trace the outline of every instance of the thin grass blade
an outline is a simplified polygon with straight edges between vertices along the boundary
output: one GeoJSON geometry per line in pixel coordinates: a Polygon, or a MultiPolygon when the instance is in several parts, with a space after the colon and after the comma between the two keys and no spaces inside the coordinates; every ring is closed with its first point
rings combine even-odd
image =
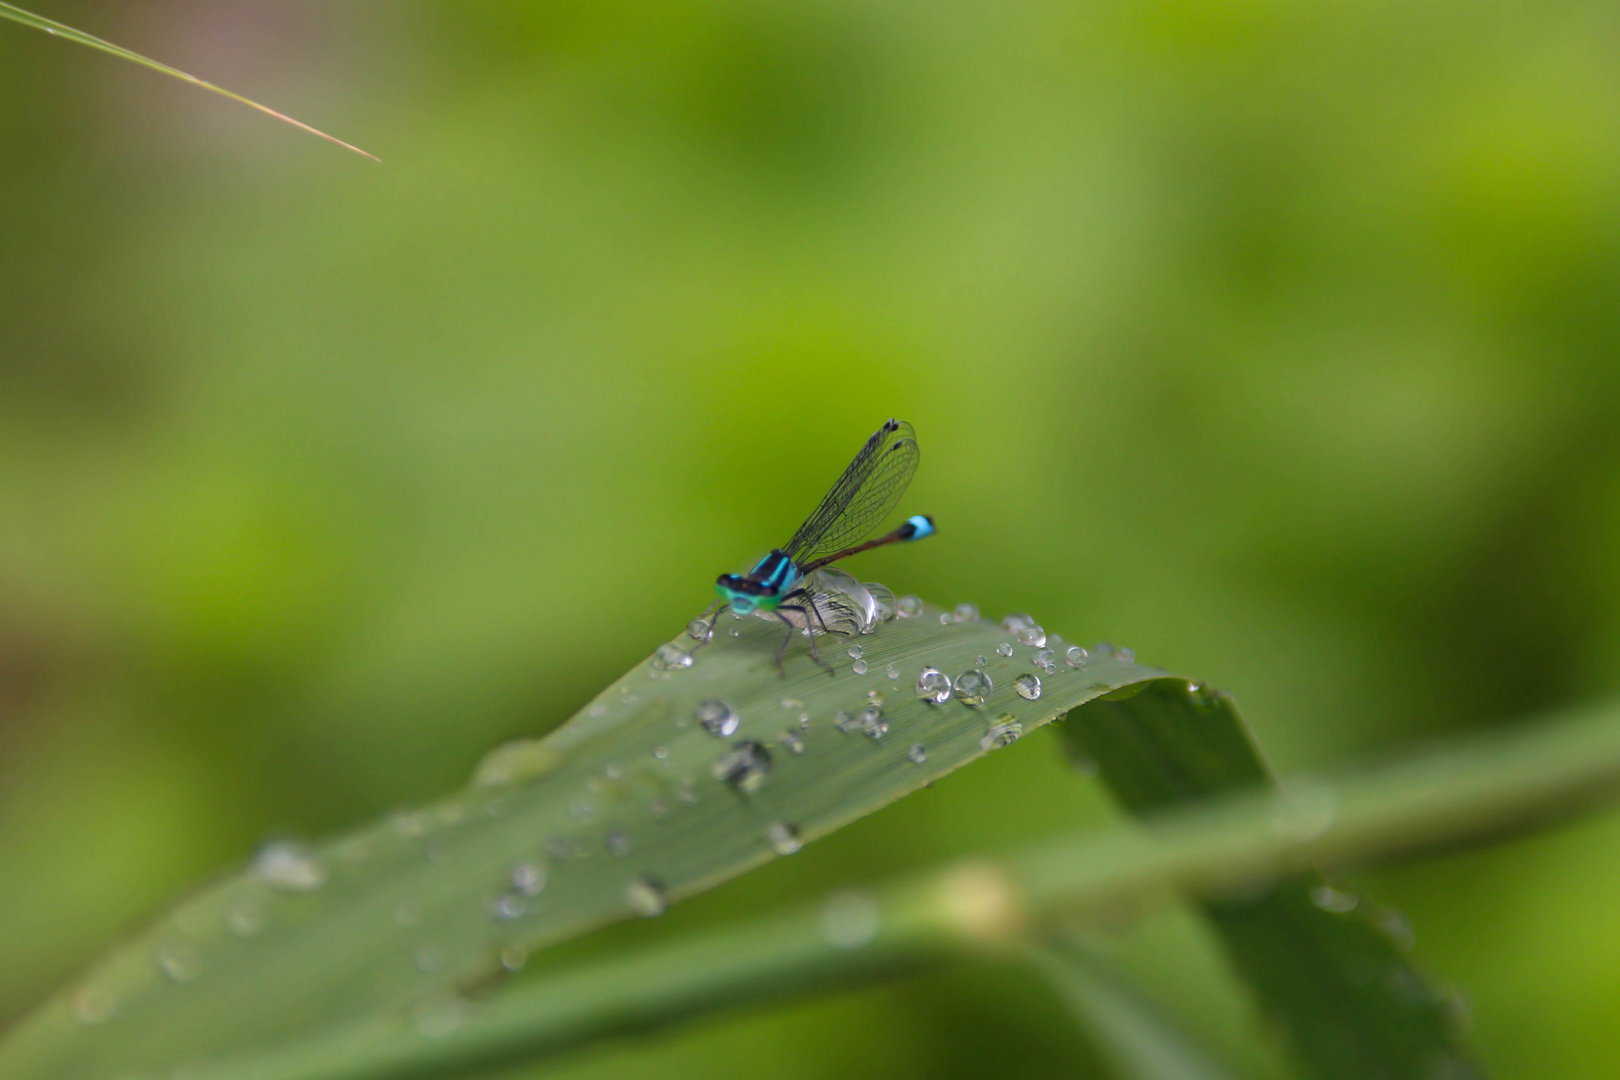
{"type": "Polygon", "coordinates": [[[105,40],[42,16],[37,15],[0,0],[0,18],[8,19],[75,43],[122,58],[225,97],[375,161],[381,161],[375,155],[276,110],[219,86],[105,40]]]}

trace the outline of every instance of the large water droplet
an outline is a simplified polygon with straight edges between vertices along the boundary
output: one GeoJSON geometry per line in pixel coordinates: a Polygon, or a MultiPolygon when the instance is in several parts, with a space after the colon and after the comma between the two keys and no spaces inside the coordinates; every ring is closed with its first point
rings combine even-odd
{"type": "Polygon", "coordinates": [[[957,605],[952,614],[953,621],[960,623],[977,621],[981,615],[976,605],[966,602],[957,605]]]}
{"type": "Polygon", "coordinates": [[[925,764],[927,760],[927,751],[923,744],[914,744],[908,749],[907,756],[914,764],[921,765],[925,764]]]}
{"type": "Polygon", "coordinates": [[[924,610],[923,602],[917,597],[913,595],[905,595],[898,599],[896,607],[898,616],[907,618],[920,616],[924,610]]]}
{"type": "Polygon", "coordinates": [[[877,582],[866,582],[865,585],[874,602],[877,621],[882,622],[892,621],[897,616],[897,602],[895,596],[889,588],[877,582]]]}
{"type": "Polygon", "coordinates": [[[662,884],[651,877],[643,876],[634,879],[627,884],[624,895],[626,904],[634,914],[646,918],[656,917],[664,913],[668,906],[667,894],[662,884]]]}
{"type": "Polygon", "coordinates": [[[694,715],[705,731],[718,738],[728,738],[736,733],[740,724],[740,719],[737,714],[725,701],[718,699],[712,699],[701,702],[696,708],[694,715]]]}
{"type": "Polygon", "coordinates": [[[202,974],[202,957],[196,947],[188,942],[180,941],[170,941],[159,946],[155,954],[156,963],[165,977],[176,983],[186,983],[194,981],[202,974]]]}
{"type": "Polygon", "coordinates": [[[955,698],[965,704],[971,706],[978,706],[983,704],[993,689],[993,681],[984,671],[971,669],[960,674],[955,681],[955,698]]]}
{"type": "Polygon", "coordinates": [[[875,900],[865,893],[839,893],[828,898],[823,907],[821,915],[821,927],[823,938],[830,946],[842,950],[852,950],[862,948],[873,940],[881,928],[881,911],[875,900]]]}
{"type": "Polygon", "coordinates": [[[692,654],[677,646],[672,643],[666,643],[658,647],[652,659],[653,666],[659,670],[668,671],[680,670],[691,667],[694,661],[692,654]]]}
{"type": "Polygon", "coordinates": [[[989,751],[1001,748],[1011,744],[1021,737],[1023,730],[1022,724],[1009,714],[1000,717],[996,723],[990,727],[980,741],[981,750],[989,751]]]}
{"type": "Polygon", "coordinates": [[[1022,644],[1039,648],[1046,645],[1047,635],[1043,628],[1038,625],[1032,625],[1021,629],[1015,634],[1015,638],[1022,644]]]}
{"type": "Polygon", "coordinates": [[[775,822],[767,830],[766,837],[774,852],[779,855],[791,855],[801,850],[803,845],[797,828],[788,822],[775,822]]]}
{"type": "Polygon", "coordinates": [[[713,630],[713,624],[704,618],[700,617],[692,620],[687,627],[687,634],[697,642],[704,643],[710,640],[713,630]]]}
{"type": "Polygon", "coordinates": [[[1014,653],[1014,646],[1010,643],[1001,643],[996,648],[997,655],[1004,658],[1012,657],[1014,653]]]}
{"type": "Polygon", "coordinates": [[[253,858],[252,873],[264,884],[274,889],[287,892],[310,892],[320,888],[326,881],[326,870],[304,845],[293,841],[274,841],[261,846],[253,858]]]}
{"type": "Polygon", "coordinates": [[[951,678],[932,666],[922,668],[915,688],[917,697],[932,704],[942,704],[950,699],[953,689],[951,678]]]}
{"type": "Polygon", "coordinates": [[[1068,666],[1078,668],[1086,664],[1089,659],[1089,654],[1086,649],[1079,646],[1071,646],[1066,650],[1065,657],[1068,666]]]}
{"type": "Polygon", "coordinates": [[[711,768],[715,778],[723,781],[740,791],[752,791],[757,789],[764,781],[771,768],[771,759],[768,751],[760,742],[745,740],[738,743],[729,751],[717,758],[711,768]]]}
{"type": "Polygon", "coordinates": [[[867,662],[863,659],[857,659],[852,664],[851,669],[853,673],[858,676],[865,675],[869,670],[867,662]]]}
{"type": "Polygon", "coordinates": [[[1036,651],[1032,658],[1033,663],[1038,667],[1046,670],[1050,675],[1055,667],[1056,652],[1050,648],[1044,648],[1036,651]]]}
{"type": "Polygon", "coordinates": [[[1014,681],[1015,692],[1020,696],[1029,700],[1036,700],[1041,696],[1042,688],[1040,677],[1026,673],[1018,676],[1014,681]]]}

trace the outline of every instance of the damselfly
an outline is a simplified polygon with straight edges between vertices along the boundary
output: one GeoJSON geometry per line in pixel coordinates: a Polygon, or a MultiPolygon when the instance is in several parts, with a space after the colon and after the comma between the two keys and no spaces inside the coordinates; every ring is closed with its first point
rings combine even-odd
{"type": "MultiPolygon", "coordinates": [[[[778,668],[798,626],[785,613],[797,614],[808,632],[813,620],[827,630],[814,596],[805,579],[821,568],[853,554],[889,544],[924,539],[936,530],[931,516],[915,515],[884,536],[861,542],[895,508],[916,470],[920,454],[911,424],[891,419],[870,437],[848,467],[787,544],[763,557],[747,574],[723,574],[717,579],[716,589],[721,598],[714,614],[728,607],[739,616],[756,613],[778,619],[789,629],[776,655],[778,668]]],[[[810,645],[814,660],[821,662],[812,633],[810,645]]]]}

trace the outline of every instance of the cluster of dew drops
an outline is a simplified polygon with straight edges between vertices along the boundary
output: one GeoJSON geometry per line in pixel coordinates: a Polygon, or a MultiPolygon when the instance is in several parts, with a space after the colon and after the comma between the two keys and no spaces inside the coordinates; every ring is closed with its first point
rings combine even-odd
{"type": "MultiPolygon", "coordinates": [[[[734,708],[720,698],[699,702],[690,718],[703,732],[731,744],[710,765],[713,778],[740,793],[754,792],[764,784],[773,766],[773,749],[753,738],[732,742],[743,722],[734,708]]],[[[533,911],[551,876],[551,862],[584,857],[578,840],[554,836],[542,856],[514,862],[486,912],[496,922],[513,923],[533,911]]],[[[263,845],[253,859],[250,876],[255,884],[276,894],[312,894],[328,883],[329,866],[299,842],[280,840],[263,845]]],[[[1012,658],[1016,644],[1031,648],[1033,670],[1011,679],[1011,691],[1028,702],[1042,697],[1041,673],[1049,677],[1059,672],[1059,641],[1027,615],[1013,614],[1000,623],[1013,640],[996,646],[998,657],[1012,658]]],[[[977,665],[953,677],[933,666],[922,667],[912,688],[916,697],[934,707],[953,700],[975,710],[989,703],[997,686],[988,672],[989,657],[980,656],[977,665]]],[[[822,923],[829,943],[840,948],[856,948],[875,935],[879,922],[874,901],[858,893],[831,898],[822,923]]],[[[197,944],[183,934],[160,942],[152,958],[164,979],[175,984],[193,983],[203,975],[203,953],[197,944]]],[[[863,708],[838,711],[832,722],[837,731],[878,742],[890,733],[882,690],[872,689],[863,708]]],[[[228,903],[221,918],[232,936],[251,939],[264,931],[268,916],[262,896],[248,892],[228,903]]],[[[667,889],[657,878],[643,874],[630,879],[621,897],[629,911],[644,918],[661,915],[670,903],[667,889]]],[[[75,1018],[86,1024],[101,1024],[119,1013],[116,998],[92,985],[81,990],[72,1001],[75,1018]]],[[[923,617],[926,608],[917,596],[894,597],[886,588],[872,584],[877,616],[872,623],[923,617]]],[[[787,697],[781,703],[797,720],[775,737],[775,750],[790,755],[803,754],[810,718],[802,703],[787,697]]],[[[983,752],[1009,745],[1023,735],[1023,726],[1010,712],[989,723],[978,745],[983,752]]],[[[761,840],[777,855],[795,854],[804,844],[797,825],[777,820],[766,827],[761,840]]],[[[424,1011],[416,1027],[422,1034],[435,1037],[453,1030],[460,1006],[442,1003],[424,1011]]],[[[659,647],[650,664],[656,674],[681,672],[696,663],[693,653],[672,643],[659,647]]],[[[1098,654],[1133,661],[1132,651],[1101,644],[1089,650],[1074,644],[1063,649],[1060,660],[1070,668],[1083,668],[1098,654]]],[[[443,949],[424,943],[411,951],[411,964],[424,975],[440,972],[448,961],[443,949]]],[[[510,943],[499,951],[500,966],[513,972],[527,963],[527,949],[510,943]]],[[[622,828],[606,832],[603,843],[611,856],[628,855],[631,843],[622,828]]],[[[396,818],[402,836],[421,836],[427,828],[421,811],[396,818]]],[[[963,604],[939,617],[946,624],[982,621],[975,605],[963,604]]],[[[415,926],[423,917],[410,903],[396,904],[392,920],[403,929],[415,926]]],[[[846,649],[853,675],[866,676],[871,669],[858,642],[846,649]]],[[[906,749],[906,759],[918,767],[929,762],[927,747],[916,742],[906,749]]],[[[699,619],[687,631],[701,645],[713,631],[713,624],[699,619]]],[[[677,792],[680,802],[698,801],[689,780],[677,792]]],[[[569,808],[574,817],[590,817],[589,805],[578,802],[569,808]]],[[[891,662],[882,674],[898,683],[903,672],[891,662]]],[[[626,688],[622,703],[634,706],[638,698],[626,688]]],[[[654,748],[653,757],[668,760],[668,747],[654,748]]],[[[606,715],[600,702],[588,711],[593,718],[606,715]]]]}

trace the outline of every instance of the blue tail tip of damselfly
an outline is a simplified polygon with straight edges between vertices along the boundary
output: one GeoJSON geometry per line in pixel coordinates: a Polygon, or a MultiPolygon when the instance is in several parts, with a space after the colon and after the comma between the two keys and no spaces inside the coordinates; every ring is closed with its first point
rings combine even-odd
{"type": "Polygon", "coordinates": [[[906,541],[916,541],[931,535],[936,531],[936,527],[930,515],[913,515],[901,527],[902,539],[906,541]]]}

